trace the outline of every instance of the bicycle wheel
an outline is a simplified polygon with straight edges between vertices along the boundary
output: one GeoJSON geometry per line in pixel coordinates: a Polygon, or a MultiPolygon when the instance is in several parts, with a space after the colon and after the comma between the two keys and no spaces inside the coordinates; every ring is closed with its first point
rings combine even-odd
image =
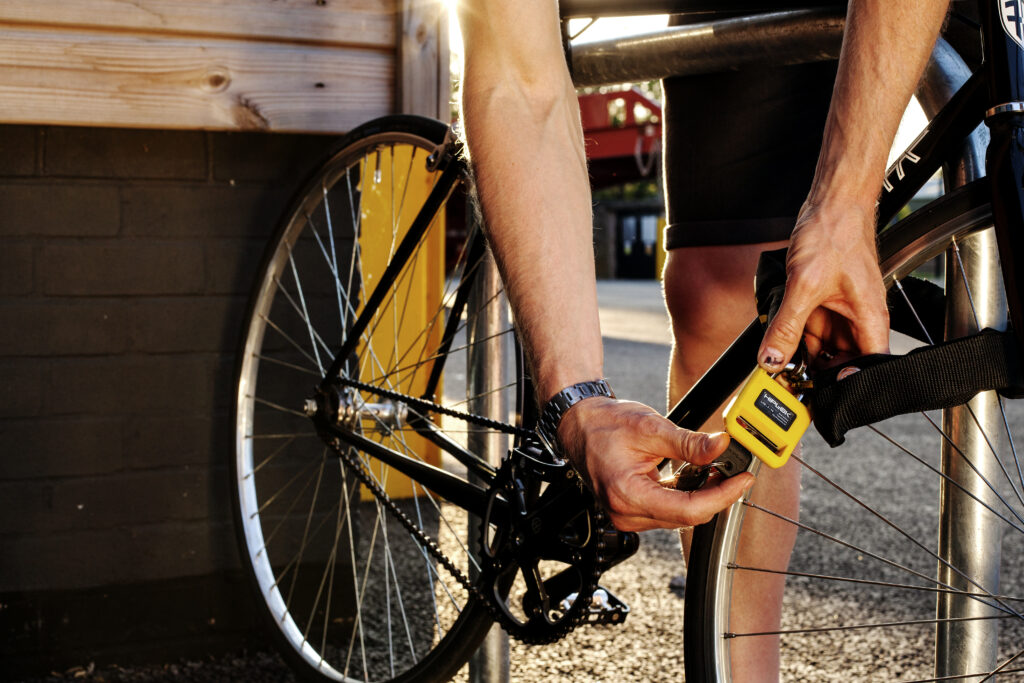
{"type": "MultiPolygon", "coordinates": [[[[799,518],[779,513],[779,502],[755,504],[746,499],[695,531],[688,573],[685,622],[687,680],[731,681],[734,662],[731,657],[759,639],[779,639],[782,680],[959,680],[1020,679],[1024,670],[1024,481],[1012,434],[1024,425],[1022,408],[987,391],[963,407],[944,412],[901,416],[849,432],[845,445],[832,450],[814,433],[808,432],[799,461],[786,466],[802,468],[799,518]],[[733,587],[768,576],[783,577],[786,583],[780,627],[758,632],[734,627],[742,618],[730,613],[733,587]],[[789,567],[764,565],[737,553],[743,527],[756,516],[766,516],[796,535],[789,567]],[[977,425],[989,428],[973,441],[961,438],[964,428],[977,425]],[[954,522],[940,538],[940,515],[954,522]]],[[[992,219],[984,180],[947,196],[882,234],[878,247],[887,284],[891,286],[934,257],[947,251],[945,289],[967,288],[962,265],[973,242],[990,238],[992,219]]],[[[998,287],[962,292],[971,305],[963,315],[947,306],[945,329],[958,335],[978,330],[976,320],[1006,312],[998,287]]]]}
{"type": "Polygon", "coordinates": [[[462,174],[449,195],[435,166],[448,130],[442,123],[416,117],[395,116],[373,122],[353,131],[306,184],[269,245],[245,321],[235,401],[234,510],[243,566],[257,589],[260,607],[286,659],[304,680],[445,681],[470,657],[492,620],[466,585],[476,566],[480,532],[466,511],[366,453],[344,444],[334,448],[317,434],[312,397],[336,365],[327,392],[333,397],[331,426],[408,458],[438,466],[464,480],[494,472],[477,453],[482,439],[504,439],[521,391],[509,317],[501,292],[479,289],[485,250],[479,229],[460,236],[465,200],[462,174]],[[479,349],[492,355],[486,373],[474,374],[466,356],[479,349]],[[431,194],[444,202],[419,238],[404,239],[419,221],[430,219],[431,194]],[[480,397],[496,422],[482,427],[459,416],[481,408],[480,397]],[[350,353],[334,364],[334,356],[351,337],[350,353]]]}

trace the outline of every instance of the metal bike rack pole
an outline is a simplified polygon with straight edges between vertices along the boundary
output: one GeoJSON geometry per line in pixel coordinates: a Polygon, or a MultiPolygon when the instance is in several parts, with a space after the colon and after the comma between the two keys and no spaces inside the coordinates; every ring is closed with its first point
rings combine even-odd
{"type": "MultiPolygon", "coordinates": [[[[951,479],[940,483],[939,558],[937,580],[964,591],[981,592],[973,582],[993,594],[999,595],[1001,528],[998,518],[977,501],[983,501],[995,509],[1000,505],[986,480],[994,485],[1005,479],[994,454],[1010,452],[997,393],[984,391],[965,405],[943,411],[942,429],[950,438],[942,442],[941,469],[951,479]]],[[[963,336],[984,327],[1006,328],[1006,302],[999,275],[997,246],[994,231],[990,229],[959,242],[958,253],[951,249],[946,253],[947,337],[963,336]]],[[[998,619],[983,618],[998,615],[999,611],[972,598],[939,592],[936,609],[936,677],[953,677],[994,670],[997,658],[998,619]]],[[[971,74],[954,50],[941,40],[935,51],[918,98],[929,118],[971,74]]],[[[988,130],[983,125],[967,140],[959,163],[944,168],[946,187],[952,189],[984,175],[984,157],[988,142],[988,130]]]]}
{"type": "Polygon", "coordinates": [[[842,9],[777,12],[667,28],[661,31],[630,37],[573,45],[568,55],[573,81],[579,87],[654,80],[671,76],[711,73],[756,64],[786,65],[838,59],[844,23],[842,9]]]}
{"type": "MultiPolygon", "coordinates": [[[[469,301],[469,348],[467,362],[467,395],[474,397],[468,404],[468,411],[496,419],[507,420],[510,408],[506,391],[487,390],[508,385],[507,361],[509,344],[508,335],[499,334],[508,328],[507,310],[501,280],[489,249],[480,265],[473,291],[469,301]]],[[[495,623],[480,647],[470,660],[470,683],[508,683],[510,674],[509,643],[507,634],[495,623]]],[[[507,435],[491,432],[477,432],[471,430],[466,440],[470,452],[486,454],[489,463],[497,468],[509,447],[507,435]]],[[[470,535],[478,534],[479,520],[471,518],[468,531],[470,535]]]]}
{"type": "MultiPolygon", "coordinates": [[[[938,552],[950,565],[940,564],[938,578],[943,583],[965,591],[999,593],[1001,521],[977,501],[982,500],[993,509],[999,509],[1000,503],[991,487],[1005,480],[995,456],[1010,452],[996,392],[983,392],[966,404],[943,411],[943,429],[952,442],[943,442],[941,468],[952,482],[942,481],[940,489],[940,520],[938,552]]],[[[1006,328],[1006,303],[999,274],[997,248],[994,230],[989,229],[959,243],[959,256],[947,253],[947,336],[959,336],[976,331],[981,327],[1006,328]]],[[[955,676],[995,669],[999,620],[983,618],[1000,615],[998,610],[979,601],[958,595],[939,593],[937,609],[937,619],[974,619],[966,621],[938,622],[936,645],[936,676],[955,676]]]]}

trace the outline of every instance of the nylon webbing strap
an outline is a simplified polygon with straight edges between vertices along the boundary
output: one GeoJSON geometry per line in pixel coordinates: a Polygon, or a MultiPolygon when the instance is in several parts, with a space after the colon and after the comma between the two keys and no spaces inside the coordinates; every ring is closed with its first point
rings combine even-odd
{"type": "Polygon", "coordinates": [[[876,355],[863,357],[846,365],[820,373],[815,377],[812,404],[815,426],[827,442],[834,447],[842,443],[848,430],[898,415],[953,406],[965,403],[980,391],[997,390],[1004,395],[1015,398],[1024,395],[1024,384],[1013,334],[986,329],[976,335],[917,349],[903,356],[876,355]]]}

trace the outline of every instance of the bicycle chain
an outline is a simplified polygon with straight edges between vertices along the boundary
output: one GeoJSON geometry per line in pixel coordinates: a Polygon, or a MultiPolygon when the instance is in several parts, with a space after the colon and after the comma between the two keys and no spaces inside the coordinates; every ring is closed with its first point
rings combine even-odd
{"type": "Polygon", "coordinates": [[[522,438],[535,436],[535,432],[476,414],[455,410],[425,399],[415,398],[403,393],[382,388],[352,379],[338,376],[334,379],[340,384],[383,397],[402,402],[408,406],[463,420],[468,423],[491,429],[522,438]]]}
{"type": "Polygon", "coordinates": [[[481,601],[496,619],[496,609],[486,597],[440,549],[435,541],[421,529],[403,512],[399,508],[367,471],[365,465],[356,457],[351,454],[351,449],[343,448],[338,438],[331,438],[327,444],[335,451],[342,461],[399,522],[416,540],[429,553],[449,572],[454,579],[474,597],[481,601]]]}

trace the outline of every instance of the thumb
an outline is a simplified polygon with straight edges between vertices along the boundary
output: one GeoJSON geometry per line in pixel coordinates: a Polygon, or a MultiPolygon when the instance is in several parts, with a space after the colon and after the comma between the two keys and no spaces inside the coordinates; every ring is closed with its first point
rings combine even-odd
{"type": "Polygon", "coordinates": [[[679,447],[678,458],[696,465],[704,465],[712,462],[723,453],[730,443],[730,439],[726,433],[722,432],[714,433],[694,432],[683,429],[678,429],[679,447]]]}
{"type": "Polygon", "coordinates": [[[813,308],[791,289],[787,288],[777,314],[769,325],[758,351],[758,364],[768,372],[777,372],[783,369],[785,365],[794,355],[802,338],[804,327],[813,308]]]}

